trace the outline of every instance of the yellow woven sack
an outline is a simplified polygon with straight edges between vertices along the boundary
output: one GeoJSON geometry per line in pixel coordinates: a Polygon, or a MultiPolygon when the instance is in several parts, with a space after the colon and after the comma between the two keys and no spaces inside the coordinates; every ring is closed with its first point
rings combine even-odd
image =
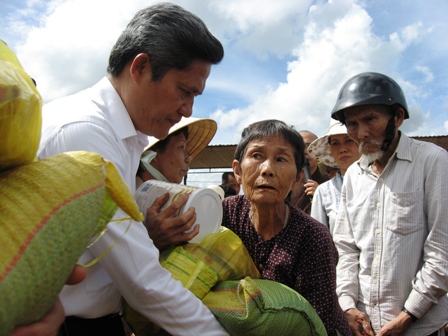
{"type": "MultiPolygon", "coordinates": [[[[254,279],[261,278],[260,274],[242,241],[234,232],[227,228],[221,227],[219,232],[208,235],[199,243],[190,243],[170,249],[161,253],[160,258],[161,265],[170,271],[174,279],[181,281],[184,287],[188,289],[200,299],[204,298],[216,284],[224,280],[238,280],[249,276],[254,279]]],[[[140,314],[134,310],[125,302],[123,305],[123,316],[136,336],[153,335],[165,335],[164,331],[153,324],[140,314]]]]}
{"type": "MultiPolygon", "coordinates": [[[[0,244],[2,248],[0,256],[0,335],[9,335],[15,326],[28,324],[38,320],[45,314],[55,301],[78,259],[86,248],[94,235],[100,233],[111,219],[119,206],[130,216],[137,221],[143,221],[143,216],[139,211],[132,195],[116,170],[114,165],[95,153],[85,152],[68,152],[39,161],[23,165],[0,175],[0,244]]],[[[118,223],[110,225],[127,225],[118,223]]]]}
{"type": "Polygon", "coordinates": [[[229,281],[223,281],[219,283],[201,300],[210,310],[221,324],[231,336],[287,335],[308,336],[327,336],[326,330],[320,318],[310,303],[298,293],[289,287],[278,282],[261,279],[253,279],[247,277],[241,280],[229,281]]]}
{"type": "Polygon", "coordinates": [[[39,145],[42,119],[41,113],[42,99],[30,77],[26,73],[23,69],[14,53],[8,48],[4,42],[0,40],[0,171],[29,162],[35,159],[37,150],[39,145]]]}

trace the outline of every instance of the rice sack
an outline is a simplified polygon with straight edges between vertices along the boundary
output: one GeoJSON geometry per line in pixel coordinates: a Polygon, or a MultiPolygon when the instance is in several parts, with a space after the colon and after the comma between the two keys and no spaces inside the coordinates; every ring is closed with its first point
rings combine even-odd
{"type": "Polygon", "coordinates": [[[0,40],[0,153],[0,171],[32,161],[35,159],[40,139],[42,119],[41,113],[42,103],[42,99],[30,77],[26,73],[23,69],[14,53],[10,50],[4,42],[0,40]]]}
{"type": "Polygon", "coordinates": [[[298,293],[286,285],[273,281],[261,279],[253,279],[247,277],[241,280],[219,282],[202,300],[229,334],[233,336],[283,335],[312,336],[326,336],[327,332],[319,316],[309,302],[298,293]]]}
{"type": "MultiPolygon", "coordinates": [[[[119,206],[136,221],[143,221],[143,216],[139,211],[132,194],[124,183],[113,164],[94,153],[81,152],[68,152],[39,161],[26,164],[0,174],[0,243],[2,247],[0,258],[0,335],[9,335],[15,326],[29,324],[42,318],[55,301],[77,261],[90,242],[92,237],[103,231],[119,206]]],[[[110,225],[128,225],[113,223],[110,225]]]]}

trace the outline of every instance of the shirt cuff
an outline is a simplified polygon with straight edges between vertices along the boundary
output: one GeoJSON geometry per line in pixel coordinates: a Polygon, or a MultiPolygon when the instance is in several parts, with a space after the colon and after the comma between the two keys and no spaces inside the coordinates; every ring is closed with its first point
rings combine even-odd
{"type": "Polygon", "coordinates": [[[341,308],[344,312],[352,308],[356,308],[356,304],[354,300],[349,296],[340,296],[338,300],[341,308]]]}

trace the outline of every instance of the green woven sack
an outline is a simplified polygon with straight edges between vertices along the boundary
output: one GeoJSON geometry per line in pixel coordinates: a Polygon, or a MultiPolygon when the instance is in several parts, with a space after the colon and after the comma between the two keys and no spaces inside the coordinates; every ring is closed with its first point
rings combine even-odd
{"type": "Polygon", "coordinates": [[[328,335],[321,320],[309,302],[294,290],[280,283],[268,280],[247,278],[237,281],[224,281],[217,284],[202,300],[228,332],[233,336],[289,335],[312,336],[321,336],[328,335]]]}
{"type": "Polygon", "coordinates": [[[113,216],[119,206],[136,220],[143,221],[143,216],[139,211],[132,195],[113,165],[95,153],[83,152],[67,152],[44,160],[23,165],[0,175],[0,244],[2,248],[0,256],[0,335],[9,335],[15,326],[28,324],[38,320],[45,314],[55,301],[77,261],[93,237],[102,231],[113,216]]]}

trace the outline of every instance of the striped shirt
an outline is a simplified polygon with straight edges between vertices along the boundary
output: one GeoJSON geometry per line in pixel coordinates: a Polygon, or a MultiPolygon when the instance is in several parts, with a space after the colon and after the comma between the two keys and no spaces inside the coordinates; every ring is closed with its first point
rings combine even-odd
{"type": "Polygon", "coordinates": [[[419,319],[408,328],[406,335],[411,336],[427,335],[441,328],[448,320],[448,299],[446,295],[448,288],[448,226],[446,214],[448,207],[448,153],[443,149],[432,144],[411,139],[401,133],[399,144],[382,173],[378,177],[373,171],[364,156],[347,170],[342,189],[341,204],[333,235],[340,257],[337,267],[337,290],[340,304],[343,310],[356,307],[368,314],[375,332],[398,315],[404,306],[419,319]]]}

